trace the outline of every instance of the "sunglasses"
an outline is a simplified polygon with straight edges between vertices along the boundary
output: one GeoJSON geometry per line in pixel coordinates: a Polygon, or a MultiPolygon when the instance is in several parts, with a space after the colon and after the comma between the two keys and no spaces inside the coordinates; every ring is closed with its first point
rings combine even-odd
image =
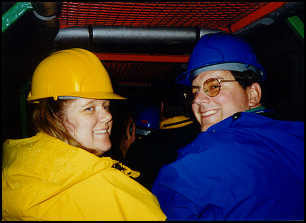
{"type": "MultiPolygon", "coordinates": [[[[238,80],[227,80],[215,78],[208,78],[203,84],[203,88],[202,88],[205,94],[210,97],[214,97],[218,95],[221,89],[221,83],[226,82],[233,82],[238,80]]],[[[192,86],[190,90],[184,93],[185,98],[188,101],[192,102],[198,93],[200,92],[201,88],[200,86],[192,86]]]]}

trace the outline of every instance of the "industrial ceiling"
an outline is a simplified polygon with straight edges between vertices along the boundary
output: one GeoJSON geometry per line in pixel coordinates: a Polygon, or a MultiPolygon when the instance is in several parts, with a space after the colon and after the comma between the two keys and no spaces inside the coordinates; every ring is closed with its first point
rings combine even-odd
{"type": "Polygon", "coordinates": [[[176,75],[184,70],[190,54],[194,45],[199,38],[207,33],[214,32],[226,32],[242,35],[255,27],[270,25],[285,17],[295,14],[304,2],[261,2],[227,1],[218,2],[212,1],[172,1],[168,2],[164,1],[139,2],[129,1],[117,1],[97,2],[32,2],[34,15],[52,29],[56,27],[57,31],[53,40],[54,50],[75,47],[85,48],[94,52],[103,62],[110,74],[112,80],[122,86],[149,86],[153,81],[161,82],[175,79],[176,75]]]}
{"type": "Polygon", "coordinates": [[[227,1],[221,2],[191,2],[186,2],[65,2],[61,2],[58,20],[60,29],[59,33],[56,38],[56,42],[65,48],[79,46],[92,49],[104,63],[111,75],[113,80],[117,80],[122,85],[149,85],[153,81],[173,79],[180,71],[184,69],[190,53],[195,42],[205,33],[218,31],[236,33],[262,18],[284,6],[286,2],[231,2],[227,1]]]}

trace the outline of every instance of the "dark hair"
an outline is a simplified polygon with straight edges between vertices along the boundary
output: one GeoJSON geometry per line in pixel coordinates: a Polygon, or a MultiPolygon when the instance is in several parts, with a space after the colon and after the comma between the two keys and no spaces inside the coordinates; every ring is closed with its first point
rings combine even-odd
{"type": "Polygon", "coordinates": [[[135,119],[135,117],[131,107],[131,105],[128,101],[123,100],[118,101],[114,101],[111,107],[111,112],[113,117],[113,121],[112,130],[110,137],[112,142],[112,146],[111,150],[107,153],[105,154],[110,154],[114,159],[118,160],[123,161],[123,154],[121,150],[122,144],[128,139],[127,130],[130,127],[128,126],[132,127],[135,119]]]}
{"type": "Polygon", "coordinates": [[[248,86],[249,86],[256,82],[260,84],[261,88],[262,87],[262,83],[261,78],[259,75],[254,72],[250,70],[245,71],[241,72],[237,71],[231,71],[231,72],[234,77],[245,90],[248,86]]]}
{"type": "MultiPolygon", "coordinates": [[[[264,83],[259,75],[254,72],[250,70],[242,72],[236,71],[231,71],[231,72],[234,77],[242,87],[242,88],[246,89],[247,87],[252,85],[253,83],[257,83],[260,85],[262,93],[262,95],[265,95],[265,88],[264,83]]],[[[269,105],[268,106],[267,99],[266,101],[265,97],[261,97],[260,103],[264,106],[268,107],[272,107],[269,105]]]]}

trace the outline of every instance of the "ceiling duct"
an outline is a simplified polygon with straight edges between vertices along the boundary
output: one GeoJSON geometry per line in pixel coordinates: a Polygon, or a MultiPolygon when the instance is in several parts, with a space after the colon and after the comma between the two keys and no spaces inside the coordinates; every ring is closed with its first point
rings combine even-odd
{"type": "Polygon", "coordinates": [[[58,48],[81,47],[95,50],[96,52],[101,51],[122,51],[135,52],[142,51],[157,52],[165,51],[174,50],[173,53],[177,53],[183,49],[192,47],[197,40],[204,34],[220,31],[192,28],[160,27],[152,27],[146,28],[132,27],[88,26],[86,27],[72,27],[60,29],[55,39],[55,43],[58,48]]]}

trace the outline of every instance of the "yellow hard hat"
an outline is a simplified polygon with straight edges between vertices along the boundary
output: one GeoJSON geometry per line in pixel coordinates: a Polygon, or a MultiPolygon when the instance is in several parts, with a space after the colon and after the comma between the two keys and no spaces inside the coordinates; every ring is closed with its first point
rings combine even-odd
{"type": "Polygon", "coordinates": [[[27,99],[29,101],[33,101],[44,98],[53,97],[56,101],[58,97],[64,96],[100,99],[127,99],[114,93],[109,75],[105,68],[97,56],[88,50],[77,48],[62,50],[52,54],[41,62],[37,67],[34,72],[32,79],[31,91],[30,92],[27,99]]]}

